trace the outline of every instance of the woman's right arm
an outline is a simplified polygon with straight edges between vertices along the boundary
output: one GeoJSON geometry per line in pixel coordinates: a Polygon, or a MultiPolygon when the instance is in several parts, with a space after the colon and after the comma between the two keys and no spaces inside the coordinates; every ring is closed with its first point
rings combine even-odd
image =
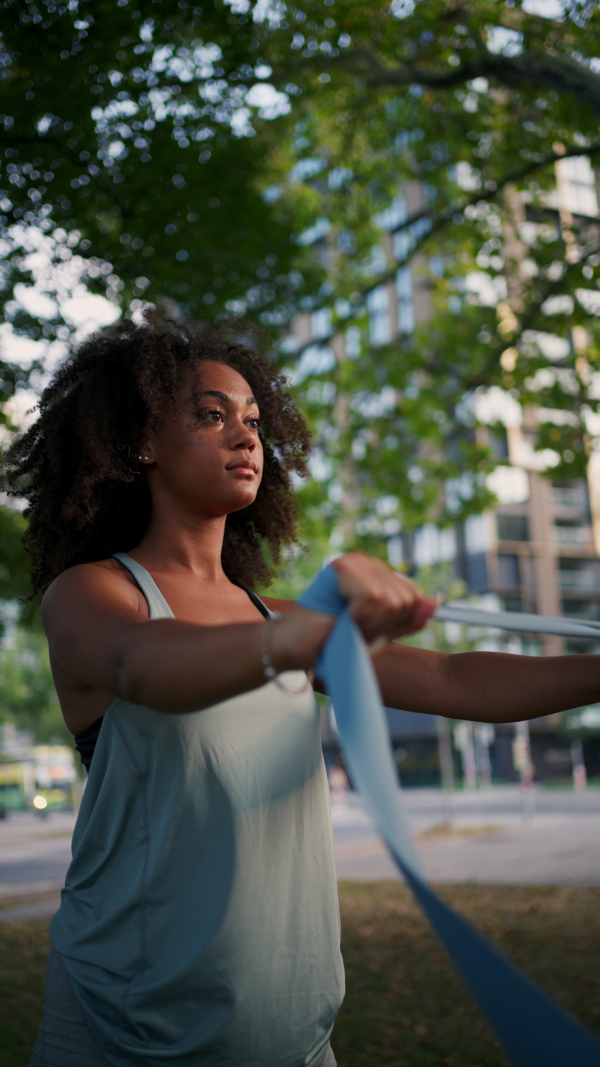
{"type": "MultiPolygon", "coordinates": [[[[50,586],[42,601],[42,617],[53,656],[64,671],[79,684],[161,711],[175,713],[199,710],[263,685],[262,641],[265,622],[206,627],[172,619],[150,620],[139,611],[135,587],[119,573],[99,565],[85,564],[65,570],[50,586]]],[[[423,627],[434,607],[414,585],[396,577],[385,564],[358,553],[350,553],[334,562],[349,608],[368,641],[393,638],[423,627]]],[[[312,668],[333,624],[332,617],[296,606],[272,626],[269,643],[270,658],[277,671],[312,668]]]]}
{"type": "MultiPolygon", "coordinates": [[[[42,601],[42,618],[52,654],[62,669],[78,683],[160,711],[176,713],[201,709],[265,684],[261,641],[264,623],[246,623],[212,627],[206,627],[172,619],[150,620],[139,612],[135,588],[119,573],[91,563],[65,570],[50,586],[42,601]]],[[[297,609],[310,619],[297,620],[299,646],[296,655],[288,655],[285,646],[271,656],[278,670],[311,666],[332,624],[328,617],[297,609]]]]}

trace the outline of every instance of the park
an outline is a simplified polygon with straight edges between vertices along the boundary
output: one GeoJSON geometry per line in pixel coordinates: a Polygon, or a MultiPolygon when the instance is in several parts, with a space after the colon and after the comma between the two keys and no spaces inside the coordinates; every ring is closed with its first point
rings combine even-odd
{"type": "MultiPolygon", "coordinates": [[[[599,944],[600,686],[593,671],[600,652],[600,62],[600,12],[587,0],[394,0],[384,5],[353,0],[72,0],[9,0],[2,9],[0,428],[0,1002],[2,1066],[38,1067],[46,958],[68,961],[54,987],[73,982],[91,1030],[90,1064],[239,1063],[239,1067],[435,1067],[556,1067],[600,1063],[599,944]],[[196,967],[198,990],[223,969],[233,1014],[221,1046],[185,1013],[182,978],[196,967]],[[126,916],[151,915],[147,947],[131,948],[126,916]],[[321,986],[330,1014],[303,1015],[300,998],[321,986]],[[263,928],[253,964],[230,933],[263,928]],[[137,987],[148,1020],[148,1032],[120,1007],[137,987]],[[291,975],[287,1008],[269,1016],[265,1006],[291,975]],[[104,1003],[96,977],[108,970],[119,978],[104,1003]],[[106,872],[113,861],[122,881],[108,905],[106,872]],[[95,937],[77,925],[85,911],[101,916],[95,937]],[[182,876],[198,886],[199,930],[182,876]],[[284,946],[295,935],[302,948],[292,968],[284,946]],[[194,833],[203,844],[190,860],[183,843],[194,833]],[[335,942],[339,893],[343,966],[335,942]],[[115,815],[122,833],[97,836],[115,815]]],[[[209,987],[205,1030],[217,1033],[222,991],[209,987]]],[[[84,1067],[74,1052],[47,1067],[84,1067]]]]}

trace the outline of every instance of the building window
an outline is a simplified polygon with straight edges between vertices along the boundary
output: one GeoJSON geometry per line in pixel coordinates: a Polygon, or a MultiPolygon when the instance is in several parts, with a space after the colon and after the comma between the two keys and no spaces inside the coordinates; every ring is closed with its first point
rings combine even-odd
{"type": "Polygon", "coordinates": [[[498,514],[496,517],[498,541],[512,541],[527,542],[530,540],[529,529],[529,521],[527,515],[516,515],[498,514]]]}
{"type": "Polygon", "coordinates": [[[415,323],[413,295],[412,273],[409,267],[403,267],[396,273],[396,290],[398,331],[402,335],[409,335],[414,331],[415,323]]]}
{"type": "Polygon", "coordinates": [[[502,610],[510,612],[517,612],[521,613],[523,610],[523,602],[520,596],[500,597],[502,610]]]}
{"type": "Polygon", "coordinates": [[[520,584],[519,559],[517,554],[498,554],[499,581],[500,587],[518,587],[520,584]]]}
{"type": "Polygon", "coordinates": [[[556,518],[554,528],[554,540],[560,544],[579,546],[591,545],[591,529],[589,525],[581,523],[574,519],[556,518]]]}
{"type": "Polygon", "coordinates": [[[543,655],[543,649],[541,641],[539,638],[532,635],[527,635],[520,638],[522,655],[537,656],[543,655]]]}
{"type": "Polygon", "coordinates": [[[369,317],[369,331],[372,344],[377,345],[385,344],[391,341],[390,307],[389,294],[389,289],[387,285],[381,285],[369,293],[367,299],[367,306],[369,317]]]}
{"type": "Polygon", "coordinates": [[[350,359],[355,359],[360,356],[362,349],[362,339],[360,327],[352,326],[345,332],[345,350],[346,356],[350,359]]]}
{"type": "Polygon", "coordinates": [[[600,560],[593,559],[561,558],[559,562],[558,578],[560,587],[564,589],[572,589],[584,591],[597,591],[600,587],[600,560]]]}
{"type": "Polygon", "coordinates": [[[417,567],[431,566],[443,562],[448,562],[454,559],[456,555],[456,537],[454,529],[440,529],[433,524],[426,524],[415,532],[413,553],[414,561],[417,567]]]}
{"type": "Polygon", "coordinates": [[[464,561],[465,579],[468,585],[472,590],[479,591],[486,591],[489,587],[486,553],[481,552],[479,553],[466,555],[464,561]]]}
{"type": "Polygon", "coordinates": [[[600,604],[597,599],[591,600],[576,600],[568,598],[563,598],[561,602],[561,613],[565,616],[585,620],[596,621],[600,621],[600,604]]]}
{"type": "MultiPolygon", "coordinates": [[[[599,644],[588,639],[581,640],[573,639],[567,639],[565,642],[565,650],[566,654],[598,654],[600,651],[600,644],[599,644]]],[[[598,705],[591,705],[592,707],[596,707],[598,705]]]]}
{"type": "Polygon", "coordinates": [[[505,427],[501,426],[488,429],[488,433],[489,445],[493,455],[499,458],[508,459],[509,457],[508,435],[505,427]]]}
{"type": "Polygon", "coordinates": [[[587,485],[584,479],[552,479],[551,486],[551,499],[553,504],[566,507],[574,507],[587,510],[588,506],[588,500],[587,485]]]}
{"type": "Polygon", "coordinates": [[[598,217],[598,201],[594,171],[587,156],[580,156],[559,160],[557,164],[561,197],[564,208],[574,215],[593,217],[598,217]]]}

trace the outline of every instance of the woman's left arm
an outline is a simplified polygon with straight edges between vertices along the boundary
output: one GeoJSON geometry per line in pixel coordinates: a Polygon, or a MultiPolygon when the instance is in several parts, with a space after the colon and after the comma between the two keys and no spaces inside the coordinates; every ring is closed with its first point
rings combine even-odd
{"type": "Polygon", "coordinates": [[[486,722],[514,722],[543,716],[600,701],[600,656],[591,654],[542,658],[490,652],[443,654],[390,642],[372,657],[385,706],[452,718],[486,722]]]}

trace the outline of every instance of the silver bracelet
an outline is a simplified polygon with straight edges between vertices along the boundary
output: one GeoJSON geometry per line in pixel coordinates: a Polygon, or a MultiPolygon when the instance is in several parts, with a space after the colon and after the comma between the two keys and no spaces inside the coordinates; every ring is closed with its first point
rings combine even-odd
{"type": "Polygon", "coordinates": [[[270,638],[274,625],[281,616],[277,614],[274,614],[265,621],[261,635],[261,657],[265,679],[269,682],[273,680],[280,690],[288,695],[298,695],[305,691],[311,684],[308,675],[300,688],[290,688],[284,685],[279,677],[279,674],[272,661],[270,653],[270,638]]]}

